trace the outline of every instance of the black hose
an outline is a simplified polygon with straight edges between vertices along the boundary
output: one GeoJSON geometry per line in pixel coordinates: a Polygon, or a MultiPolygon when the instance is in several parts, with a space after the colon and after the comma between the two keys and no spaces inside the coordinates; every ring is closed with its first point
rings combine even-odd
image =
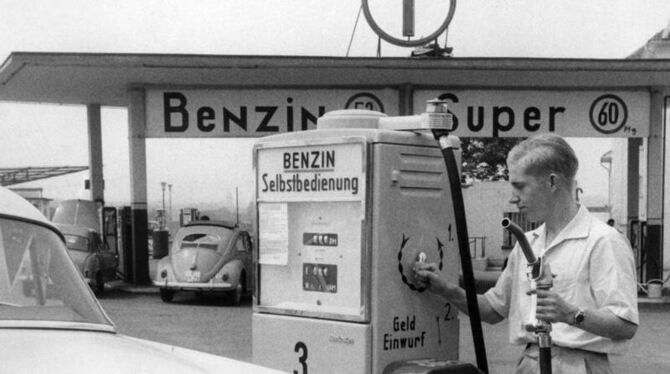
{"type": "Polygon", "coordinates": [[[552,363],[551,352],[551,347],[539,347],[539,356],[540,374],[552,374],[552,368],[551,361],[552,363]]]}
{"type": "Polygon", "coordinates": [[[488,368],[480,314],[478,305],[476,289],[469,246],[468,237],[467,224],[461,188],[461,181],[455,157],[451,148],[443,147],[442,152],[445,162],[451,191],[455,217],[457,236],[463,276],[463,281],[466,294],[467,303],[477,363],[478,368],[485,373],[488,373],[488,368]]]}

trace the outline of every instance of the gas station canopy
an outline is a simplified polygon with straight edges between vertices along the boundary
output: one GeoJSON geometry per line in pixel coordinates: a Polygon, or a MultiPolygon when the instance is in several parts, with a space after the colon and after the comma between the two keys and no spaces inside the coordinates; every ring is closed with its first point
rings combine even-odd
{"type": "Polygon", "coordinates": [[[667,59],[646,60],[558,59],[516,58],[370,58],[270,56],[115,54],[13,52],[0,67],[0,100],[7,101],[114,106],[127,107],[130,103],[128,90],[133,87],[183,87],[187,86],[220,88],[325,87],[387,87],[407,85],[430,87],[535,87],[540,80],[545,87],[570,88],[590,86],[612,87],[670,86],[667,59]]]}
{"type": "Polygon", "coordinates": [[[9,167],[0,168],[0,186],[6,186],[18,184],[67,174],[87,170],[88,166],[53,166],[49,167],[17,167],[13,168],[9,167]]]}

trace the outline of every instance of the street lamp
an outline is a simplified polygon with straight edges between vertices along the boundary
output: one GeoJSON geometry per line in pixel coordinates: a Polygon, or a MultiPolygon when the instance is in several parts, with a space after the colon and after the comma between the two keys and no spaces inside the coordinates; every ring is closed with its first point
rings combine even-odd
{"type": "Polygon", "coordinates": [[[162,206],[163,216],[161,222],[161,229],[165,229],[165,191],[167,184],[166,182],[161,182],[162,192],[162,206]]]}
{"type": "Polygon", "coordinates": [[[172,218],[172,191],[171,193],[172,188],[172,184],[168,184],[169,198],[168,212],[169,212],[168,216],[171,221],[172,218]]]}

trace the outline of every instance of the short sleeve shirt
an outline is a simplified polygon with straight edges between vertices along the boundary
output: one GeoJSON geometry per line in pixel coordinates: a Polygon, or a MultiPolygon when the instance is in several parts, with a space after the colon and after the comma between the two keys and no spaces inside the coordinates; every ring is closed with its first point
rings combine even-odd
{"type": "MultiPolygon", "coordinates": [[[[526,234],[534,253],[550,266],[551,271],[555,276],[552,289],[568,302],[583,309],[608,310],[618,317],[635,324],[639,324],[637,301],[637,288],[635,264],[632,250],[626,238],[618,231],[593,217],[582,205],[573,219],[545,249],[545,224],[526,234]]],[[[515,344],[524,344],[537,341],[532,332],[527,332],[524,327],[530,320],[533,297],[526,295],[531,286],[527,276],[528,267],[525,256],[517,244],[509,256],[508,265],[499,278],[495,286],[485,293],[485,297],[495,311],[502,316],[508,318],[510,343],[515,344]]],[[[577,327],[562,323],[553,323],[551,334],[553,343],[560,346],[606,353],[619,354],[624,352],[628,341],[614,340],[589,333],[577,327]]]]}

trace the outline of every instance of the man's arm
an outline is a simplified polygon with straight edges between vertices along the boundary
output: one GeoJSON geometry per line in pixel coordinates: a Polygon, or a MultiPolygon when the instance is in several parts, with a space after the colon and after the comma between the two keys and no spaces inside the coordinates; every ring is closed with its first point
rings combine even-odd
{"type": "MultiPolygon", "coordinates": [[[[634,336],[637,330],[637,325],[633,323],[620,318],[607,309],[584,309],[585,318],[583,322],[575,326],[593,334],[616,340],[630,339],[634,336]]],[[[537,308],[536,315],[538,319],[551,323],[560,322],[570,324],[574,324],[574,317],[579,309],[575,306],[568,303],[554,292],[545,290],[537,290],[537,308]]]]}
{"type": "MultiPolygon", "coordinates": [[[[414,269],[415,273],[415,278],[421,287],[427,287],[429,291],[442,296],[455,306],[462,312],[469,315],[465,290],[458,286],[442,278],[437,270],[437,265],[430,263],[421,263],[417,262],[414,269]]],[[[503,321],[503,317],[494,310],[486,298],[482,295],[477,295],[477,298],[481,320],[488,323],[493,324],[503,321]]]]}

